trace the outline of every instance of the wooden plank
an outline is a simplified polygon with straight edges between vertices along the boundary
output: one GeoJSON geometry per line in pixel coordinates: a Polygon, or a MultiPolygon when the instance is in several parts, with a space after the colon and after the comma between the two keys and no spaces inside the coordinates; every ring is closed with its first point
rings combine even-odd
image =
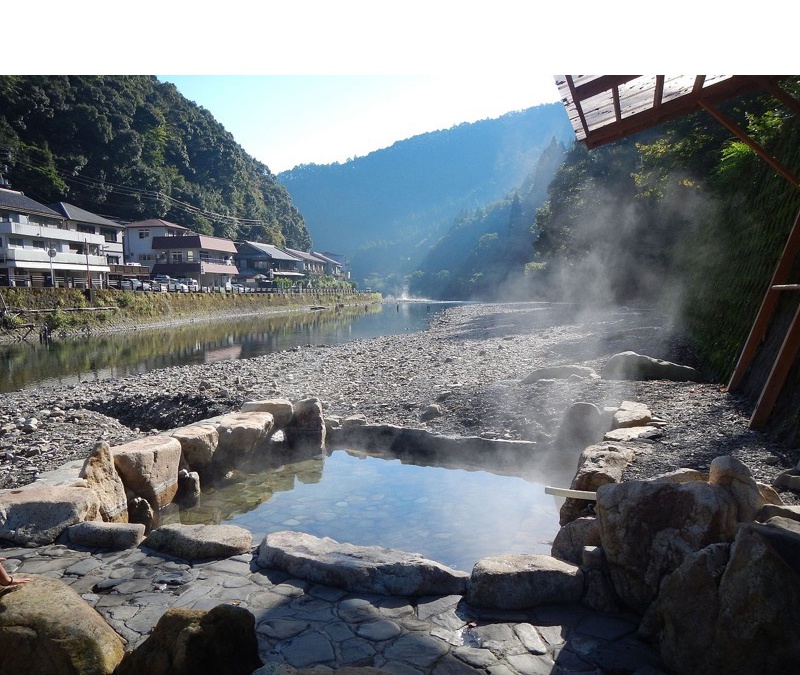
{"type": "Polygon", "coordinates": [[[555,487],[551,486],[545,486],[545,493],[556,496],[593,501],[596,501],[596,492],[555,487]]]}
{"type": "Polygon", "coordinates": [[[738,360],[728,385],[728,391],[735,391],[741,383],[766,334],[779,300],[780,291],[773,289],[784,284],[788,278],[795,260],[800,252],[800,211],[798,211],[793,226],[773,275],[772,280],[738,360]]]}
{"type": "Polygon", "coordinates": [[[789,372],[800,349],[800,305],[797,310],[785,337],[782,345],[766,383],[750,420],[750,428],[759,428],[765,425],[769,418],[776,401],[784,385],[789,372]]]}

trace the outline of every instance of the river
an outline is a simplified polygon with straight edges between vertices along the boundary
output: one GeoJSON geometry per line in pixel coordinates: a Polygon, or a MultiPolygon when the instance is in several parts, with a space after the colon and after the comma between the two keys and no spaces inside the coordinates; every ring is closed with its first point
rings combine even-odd
{"type": "Polygon", "coordinates": [[[234,358],[250,358],[303,345],[333,345],[350,341],[425,329],[433,316],[454,303],[430,302],[389,302],[380,304],[349,306],[314,311],[245,316],[233,319],[197,320],[164,328],[150,328],[62,339],[43,345],[35,341],[0,345],[0,393],[45,386],[118,378],[166,367],[207,363],[234,358]]]}

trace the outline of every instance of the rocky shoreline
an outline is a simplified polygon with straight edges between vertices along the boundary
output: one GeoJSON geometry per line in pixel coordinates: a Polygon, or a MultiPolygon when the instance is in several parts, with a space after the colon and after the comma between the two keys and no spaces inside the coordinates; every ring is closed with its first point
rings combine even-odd
{"type": "MultiPolygon", "coordinates": [[[[523,383],[524,376],[540,367],[574,363],[599,370],[612,354],[627,350],[693,365],[680,338],[663,316],[646,310],[624,308],[579,314],[573,306],[537,303],[467,305],[450,308],[435,318],[427,331],[357,341],[335,346],[306,346],[251,359],[163,369],[122,379],[5,393],[0,404],[0,489],[31,483],[39,473],[57,468],[68,460],[83,459],[100,439],[112,445],[238,409],[242,402],[280,396],[294,401],[311,395],[321,399],[325,415],[363,414],[368,422],[423,428],[435,433],[552,443],[566,408],[579,401],[612,407],[625,400],[641,402],[666,423],[660,434],[648,440],[654,452],[639,458],[626,469],[625,478],[649,478],[681,467],[707,471],[714,457],[729,454],[745,463],[757,480],[770,484],[779,473],[797,466],[800,450],[781,447],[764,434],[749,430],[746,403],[724,391],[720,383],[599,380],[579,377],[523,383]]],[[[786,491],[784,500],[796,504],[797,496],[786,491]]]]}
{"type": "MultiPolygon", "coordinates": [[[[791,624],[762,621],[767,607],[786,614],[795,603],[796,580],[783,555],[797,540],[796,512],[762,484],[796,465],[796,455],[748,429],[742,404],[711,383],[600,379],[592,369],[612,377],[611,366],[636,354],[610,356],[631,349],[670,360],[685,352],[677,335],[665,330],[664,317],[629,309],[579,316],[567,306],[526,304],[459,306],[436,318],[428,331],[331,347],[308,346],[255,359],[167,369],[123,380],[17,392],[2,401],[3,479],[20,487],[68,459],[82,460],[95,444],[86,477],[110,465],[124,475],[125,492],[168,486],[170,495],[145,497],[162,505],[174,495],[175,482],[139,469],[148,451],[175,476],[181,458],[200,468],[185,441],[212,428],[218,441],[213,459],[249,446],[233,427],[279,430],[266,444],[319,436],[307,449],[318,451],[330,424],[330,447],[387,446],[384,452],[446,461],[466,449],[482,464],[494,455],[504,472],[544,453],[549,462],[535,465],[564,485],[574,476],[551,555],[504,555],[480,559],[469,576],[412,553],[339,543],[289,531],[268,535],[257,548],[246,529],[224,525],[161,525],[143,540],[142,521],[121,524],[81,517],[57,539],[30,540],[20,531],[1,550],[11,575],[33,575],[33,583],[0,589],[0,645],[21,625],[60,646],[64,624],[79,624],[95,637],[88,648],[74,649],[77,659],[108,660],[91,672],[196,672],[216,658],[214,672],[292,675],[305,667],[369,667],[395,673],[477,673],[592,672],[658,673],[666,666],[678,672],[711,672],[721,662],[727,672],[748,672],[795,660],[791,624]],[[727,616],[742,617],[751,633],[772,625],[773,633],[742,641],[727,616]],[[606,429],[606,441],[585,447],[576,468],[572,451],[585,446],[595,427],[606,429]],[[176,633],[197,638],[189,650],[174,646],[176,633]],[[685,623],[703,639],[684,638],[685,623]],[[656,481],[626,480],[671,473],[656,481]]],[[[10,521],[38,524],[27,534],[44,537],[50,508],[34,489],[6,491],[2,514],[10,521]],[[41,508],[41,517],[19,514],[41,508]]],[[[12,648],[0,662],[20,672],[45,672],[12,648]]],[[[109,489],[57,488],[96,500],[109,489]]],[[[651,361],[648,365],[696,378],[692,369],[651,361]]],[[[784,489],[783,501],[794,504],[797,494],[784,489]]]]}

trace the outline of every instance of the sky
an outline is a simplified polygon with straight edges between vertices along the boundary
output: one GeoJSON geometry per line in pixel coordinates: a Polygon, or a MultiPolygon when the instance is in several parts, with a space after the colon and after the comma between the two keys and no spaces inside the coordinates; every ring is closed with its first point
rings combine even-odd
{"type": "Polygon", "coordinates": [[[498,117],[509,112],[557,101],[559,97],[554,78],[549,75],[508,76],[486,75],[351,75],[239,76],[159,75],[159,80],[173,83],[183,95],[209,111],[250,155],[267,165],[275,174],[305,163],[325,164],[346,161],[419,134],[449,128],[460,123],[498,117]]]}
{"type": "Polygon", "coordinates": [[[653,13],[636,0],[618,0],[612,5],[599,5],[593,0],[573,0],[569,5],[501,0],[234,0],[208,6],[185,0],[139,0],[134,7],[93,0],[67,4],[59,0],[40,0],[35,3],[5,3],[2,20],[9,26],[36,26],[36,47],[6,50],[0,65],[2,74],[154,74],[175,84],[183,95],[209,110],[245,150],[278,173],[301,163],[329,163],[363,155],[409,137],[558,100],[555,73],[651,72],[794,72],[794,22],[773,22],[768,31],[751,31],[736,13],[721,13],[715,3],[672,0],[668,11],[653,13]]]}

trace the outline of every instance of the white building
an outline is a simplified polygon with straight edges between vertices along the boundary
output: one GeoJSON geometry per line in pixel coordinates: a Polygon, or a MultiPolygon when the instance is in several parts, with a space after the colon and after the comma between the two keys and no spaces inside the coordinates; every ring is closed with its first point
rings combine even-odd
{"type": "Polygon", "coordinates": [[[194,233],[187,228],[161,219],[150,219],[131,223],[126,226],[124,236],[124,263],[133,264],[138,263],[151,269],[157,262],[158,251],[154,251],[152,243],[154,238],[161,237],[181,236],[194,233]]]}
{"type": "Polygon", "coordinates": [[[78,230],[78,221],[65,219],[61,213],[27,197],[21,192],[0,188],[0,285],[44,286],[54,284],[63,287],[101,287],[110,269],[104,251],[105,235],[78,230]]]}

